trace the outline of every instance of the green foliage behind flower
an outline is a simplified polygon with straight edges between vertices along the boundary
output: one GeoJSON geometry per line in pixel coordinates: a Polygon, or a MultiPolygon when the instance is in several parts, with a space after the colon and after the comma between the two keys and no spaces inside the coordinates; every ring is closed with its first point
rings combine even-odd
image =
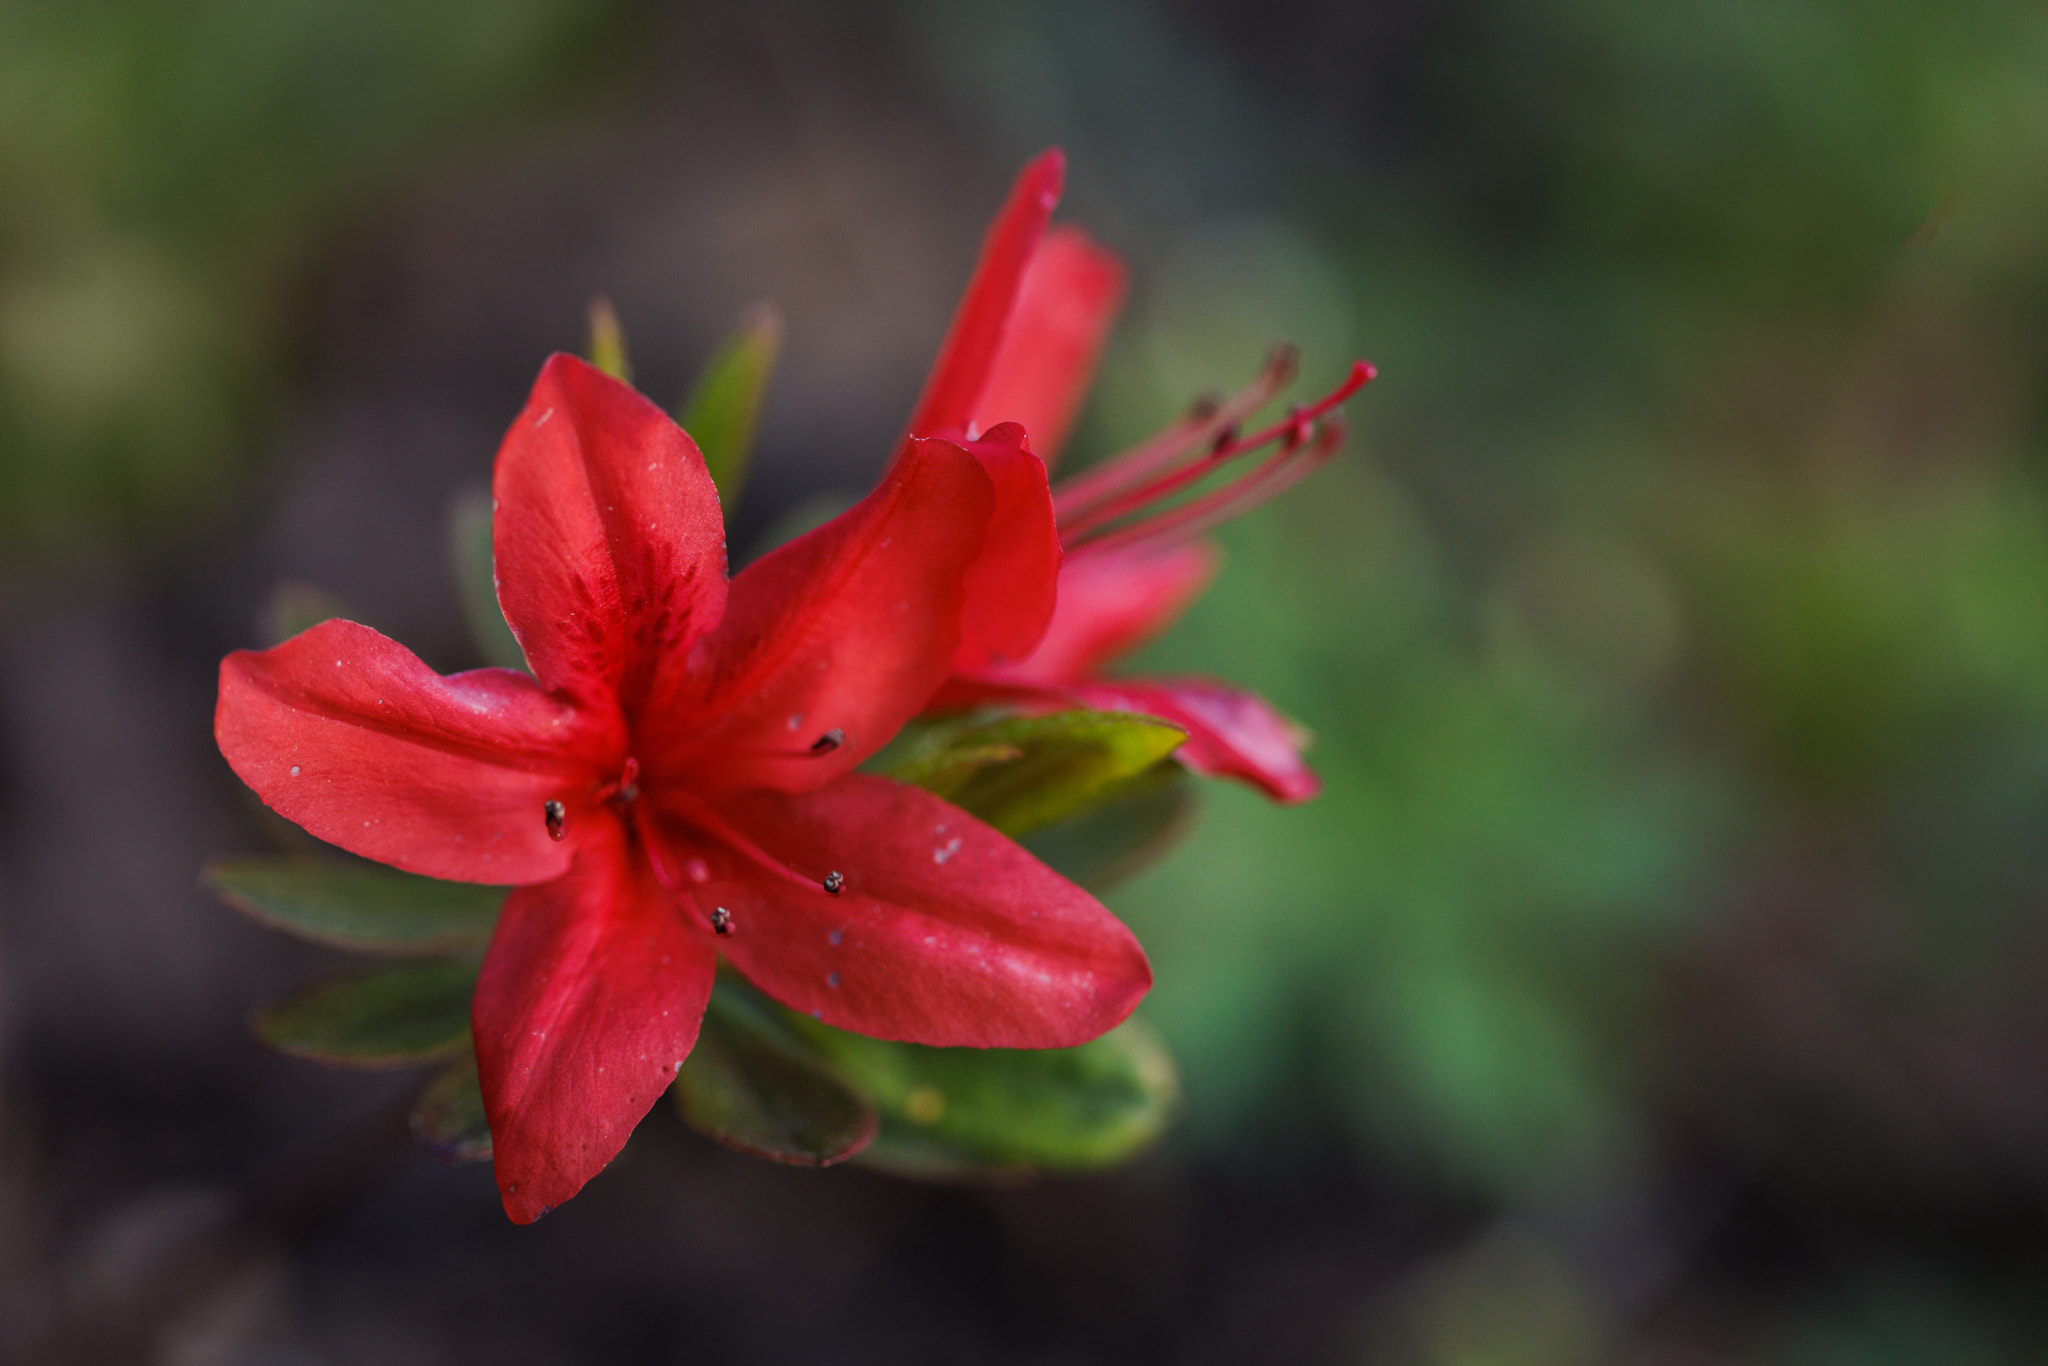
{"type": "Polygon", "coordinates": [[[386,183],[479,122],[547,89],[597,36],[614,7],[539,0],[283,5],[237,0],[164,5],[128,0],[51,4],[14,0],[0,14],[0,286],[0,537],[13,559],[89,533],[149,529],[195,513],[245,457],[254,419],[281,372],[293,320],[285,304],[310,250],[351,196],[386,183]]]}

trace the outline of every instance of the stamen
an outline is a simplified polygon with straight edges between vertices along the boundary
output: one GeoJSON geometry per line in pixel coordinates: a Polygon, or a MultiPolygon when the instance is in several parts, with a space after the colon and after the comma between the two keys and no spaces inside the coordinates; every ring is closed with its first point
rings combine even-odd
{"type": "Polygon", "coordinates": [[[835,752],[846,744],[846,736],[843,729],[834,727],[819,736],[804,749],[751,748],[738,751],[750,757],[786,759],[803,759],[824,757],[835,752]]]}
{"type": "Polygon", "coordinates": [[[615,800],[628,806],[636,802],[640,792],[638,785],[640,766],[636,758],[629,756],[624,759],[619,778],[600,787],[595,794],[597,800],[607,802],[615,800]]]}
{"type": "Polygon", "coordinates": [[[1299,349],[1285,343],[1272,351],[1258,376],[1240,392],[1213,408],[1198,402],[1186,418],[1118,456],[1066,480],[1054,490],[1056,515],[1063,522],[1087,512],[1094,506],[1200,450],[1212,447],[1222,433],[1235,428],[1292,384],[1298,365],[1299,349]]]}
{"type": "Polygon", "coordinates": [[[753,860],[767,871],[808,891],[818,886],[817,882],[802,876],[769,854],[719,815],[701,798],[689,793],[678,792],[673,795],[691,809],[686,813],[675,813],[678,820],[699,830],[753,860]]]}
{"type": "Polygon", "coordinates": [[[713,931],[719,936],[728,936],[733,932],[732,916],[725,907],[719,906],[714,908],[710,918],[713,931]]]}
{"type": "Polygon", "coordinates": [[[844,889],[845,881],[843,874],[836,869],[828,872],[822,882],[823,890],[827,893],[835,896],[840,894],[844,889]]]}
{"type": "Polygon", "coordinates": [[[544,802],[544,818],[547,831],[552,840],[559,841],[565,839],[567,814],[565,804],[559,800],[551,799],[544,802]]]}
{"type": "Polygon", "coordinates": [[[1292,487],[1325,463],[1342,445],[1348,431],[1340,418],[1332,416],[1317,426],[1311,443],[1304,446],[1292,441],[1246,476],[1152,519],[1068,543],[1070,552],[1084,545],[1089,551],[1110,551],[1141,541],[1157,544],[1184,541],[1236,516],[1292,487]]]}
{"type": "MultiPolygon", "coordinates": [[[[1310,443],[1319,421],[1375,376],[1372,365],[1357,361],[1344,382],[1317,403],[1293,408],[1285,419],[1244,437],[1225,430],[1218,433],[1218,443],[1205,456],[1186,461],[1143,483],[1128,484],[1117,492],[1096,498],[1089,506],[1075,511],[1055,499],[1062,542],[1070,549],[1092,538],[1092,533],[1153,506],[1210,476],[1225,464],[1278,442],[1283,457],[1310,443]]],[[[1248,479],[1263,480],[1267,474],[1262,468],[1248,479]]],[[[1279,491],[1276,486],[1263,496],[1279,491]]]]}
{"type": "Polygon", "coordinates": [[[668,864],[662,842],[646,809],[635,806],[632,810],[631,822],[659,885],[670,891],[681,891],[681,884],[668,864]]]}

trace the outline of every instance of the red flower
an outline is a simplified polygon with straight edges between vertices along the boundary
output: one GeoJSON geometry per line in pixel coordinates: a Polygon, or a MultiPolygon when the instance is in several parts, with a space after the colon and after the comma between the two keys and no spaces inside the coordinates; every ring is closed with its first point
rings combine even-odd
{"type": "MultiPolygon", "coordinates": [[[[1262,430],[1245,436],[1240,425],[1292,382],[1295,354],[1279,351],[1251,387],[1225,401],[1207,405],[1126,453],[1050,490],[1057,540],[1046,540],[1034,490],[1018,478],[1012,517],[999,516],[991,534],[1003,548],[989,557],[1016,566],[1059,563],[1056,600],[1031,596],[1041,578],[1018,578],[1031,588],[969,593],[967,640],[933,709],[954,709],[992,700],[1039,707],[1078,705],[1159,715],[1189,732],[1179,756],[1198,771],[1242,778],[1282,801],[1304,801],[1320,785],[1301,755],[1307,736],[1256,695],[1203,679],[1104,679],[1101,668],[1173,621],[1213,577],[1218,556],[1200,533],[1296,483],[1335,453],[1344,436],[1334,409],[1375,375],[1371,365],[1358,361],[1337,391],[1262,430]],[[1269,449],[1271,453],[1205,494],[1178,499],[1217,471],[1269,449]]],[[[1055,149],[1028,165],[988,234],[980,261],[908,429],[916,435],[968,439],[995,423],[1020,423],[1047,464],[1054,462],[1087,387],[1124,290],[1119,260],[1070,226],[1047,231],[1064,175],[1064,157],[1055,149]]]]}
{"type": "Polygon", "coordinates": [[[942,682],[963,642],[962,597],[1007,545],[989,536],[998,478],[1022,484],[1038,463],[1001,430],[976,443],[914,439],[879,488],[850,512],[727,580],[720,505],[696,445],[644,397],[573,358],[550,359],[497,456],[494,533],[501,605],[534,670],[436,675],[403,647],[358,624],[330,620],[269,651],[234,653],[223,662],[215,734],[231,766],[271,807],[343,849],[431,877],[514,885],[483,965],[472,1020],[499,1184],[510,1217],[526,1223],[574,1193],[616,1154],[692,1049],[720,953],[768,994],[829,1023],[879,1037],[943,1045],[1058,1047],[1086,1042],[1124,1019],[1151,982],[1143,951],[1106,909],[990,828],[924,791],[856,772],[942,682]]]}

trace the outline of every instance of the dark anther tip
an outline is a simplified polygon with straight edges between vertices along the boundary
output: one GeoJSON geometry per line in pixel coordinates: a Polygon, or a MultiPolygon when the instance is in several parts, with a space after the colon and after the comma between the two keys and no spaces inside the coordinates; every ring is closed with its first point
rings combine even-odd
{"type": "Polygon", "coordinates": [[[711,918],[712,927],[715,933],[722,936],[729,935],[733,932],[732,919],[730,912],[724,907],[716,907],[713,912],[711,918]]]}
{"type": "Polygon", "coordinates": [[[811,744],[809,752],[814,756],[820,756],[832,753],[845,744],[845,736],[842,729],[836,727],[828,730],[811,744]]]}
{"type": "Polygon", "coordinates": [[[544,803],[544,815],[547,832],[553,840],[559,841],[565,838],[567,814],[566,807],[561,801],[550,799],[544,803]]]}
{"type": "Polygon", "coordinates": [[[823,890],[829,894],[838,895],[844,890],[845,880],[843,874],[836,870],[828,872],[822,882],[823,890]]]}

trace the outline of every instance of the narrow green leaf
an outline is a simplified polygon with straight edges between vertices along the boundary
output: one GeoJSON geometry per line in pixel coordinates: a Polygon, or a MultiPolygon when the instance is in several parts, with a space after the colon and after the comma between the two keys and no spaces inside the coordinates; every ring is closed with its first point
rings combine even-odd
{"type": "Polygon", "coordinates": [[[468,1050],[430,1085],[417,1102],[411,1116],[411,1128],[417,1140],[436,1158],[449,1163],[490,1160],[493,1150],[492,1137],[485,1114],[474,1050],[468,1050]]]}
{"type": "Polygon", "coordinates": [[[845,1079],[869,1098],[881,1116],[881,1129],[861,1160],[915,1175],[950,1176],[1022,1171],[1083,1171],[1113,1165],[1133,1155],[1160,1136],[1178,1106],[1178,1077],[1170,1055],[1149,1027],[1134,1019],[1089,1044],[1062,1050],[942,1049],[870,1039],[786,1013],[788,1021],[845,1079]]]}
{"type": "Polygon", "coordinates": [[[460,493],[450,509],[450,548],[467,624],[477,651],[487,664],[526,671],[524,654],[503,616],[497,597],[493,552],[493,502],[489,486],[480,486],[460,493]]]}
{"type": "Polygon", "coordinates": [[[1152,768],[1186,740],[1183,731],[1155,718],[1122,713],[1075,710],[1050,715],[931,726],[905,745],[893,747],[879,759],[878,770],[925,787],[1015,838],[1078,814],[1116,795],[1125,783],[1152,768]],[[1015,758],[996,759],[996,749],[1016,750],[1015,758]]]}
{"type": "Polygon", "coordinates": [[[1098,894],[1132,877],[1163,858],[1190,831],[1200,796],[1187,770],[1177,762],[1162,762],[1120,785],[1097,804],[1066,819],[1034,831],[1019,841],[1034,855],[1072,881],[1098,894]]]}
{"type": "Polygon", "coordinates": [[[591,364],[606,374],[628,384],[632,383],[632,372],[625,335],[618,315],[610,300],[602,295],[591,300],[588,312],[589,323],[588,358],[591,364]]]}
{"type": "Polygon", "coordinates": [[[948,747],[929,754],[908,758],[891,771],[891,776],[944,796],[956,791],[973,775],[989,765],[1007,762],[1024,757],[1024,750],[1016,745],[1004,743],[975,744],[968,743],[948,747]]]}
{"type": "Polygon", "coordinates": [[[288,1055],[341,1067],[381,1069],[452,1058],[468,1046],[470,1003],[479,967],[473,958],[436,958],[383,966],[370,972],[320,983],[294,994],[258,1016],[255,1031],[266,1044],[288,1055]]]}
{"type": "Polygon", "coordinates": [[[301,938],[345,949],[396,956],[419,956],[472,951],[480,952],[487,945],[507,889],[441,881],[368,864],[353,864],[314,855],[214,860],[202,870],[201,881],[235,909],[268,926],[301,938]]]}
{"type": "Polygon", "coordinates": [[[782,1023],[777,1012],[750,989],[727,978],[718,984],[697,1041],[675,1083],[674,1096],[684,1121],[717,1142],[743,1152],[791,1164],[822,1166],[839,1162],[864,1148],[875,1136],[878,1120],[872,1107],[817,1059],[816,1053],[782,1023]]]}
{"type": "Polygon", "coordinates": [[[275,584],[265,604],[262,615],[262,634],[272,644],[278,644],[326,620],[351,615],[339,598],[316,586],[293,580],[285,580],[275,584]]]}
{"type": "Polygon", "coordinates": [[[759,411],[780,349],[783,328],[779,313],[769,305],[758,305],[750,311],[737,330],[708,361],[679,413],[679,421],[701,449],[728,514],[737,502],[749,467],[759,411]]]}

